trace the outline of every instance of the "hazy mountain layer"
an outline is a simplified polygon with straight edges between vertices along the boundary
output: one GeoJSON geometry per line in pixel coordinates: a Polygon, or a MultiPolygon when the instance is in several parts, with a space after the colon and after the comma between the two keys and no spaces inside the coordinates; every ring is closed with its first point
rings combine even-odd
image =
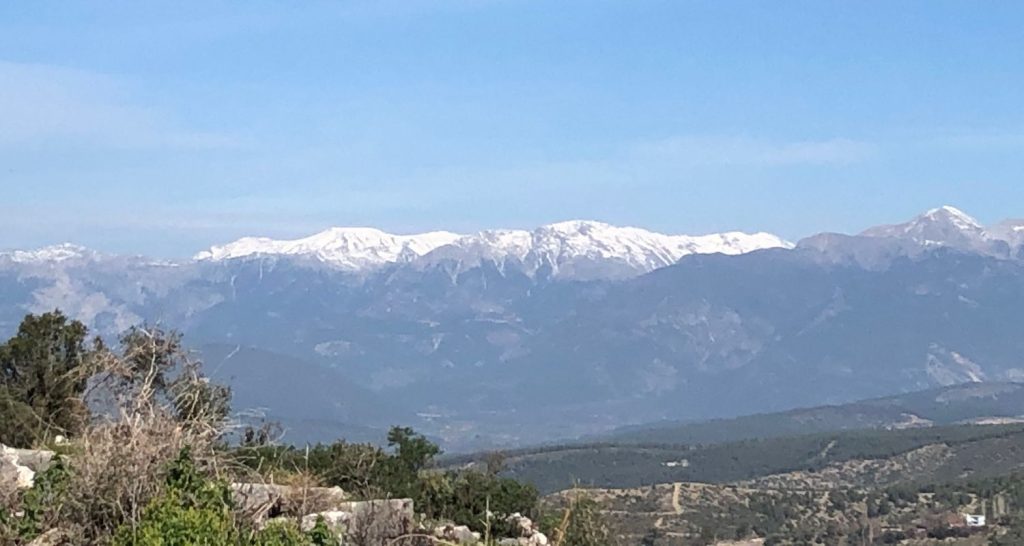
{"type": "Polygon", "coordinates": [[[217,248],[190,261],[169,263],[139,257],[107,256],[71,245],[0,255],[0,333],[11,333],[23,314],[59,308],[108,336],[146,319],[184,330],[193,346],[208,347],[208,358],[229,367],[239,404],[257,405],[286,422],[298,438],[328,437],[356,429],[368,434],[394,423],[411,424],[442,438],[451,447],[506,445],[600,432],[624,425],[656,420],[721,417],[860,399],[965,382],[1024,379],[1024,344],[1017,332],[1024,303],[1024,268],[1014,221],[988,228],[949,207],[932,210],[905,224],[870,229],[860,235],[823,234],[803,240],[794,249],[769,235],[678,237],[590,222],[559,223],[529,232],[495,231],[472,235],[393,236],[372,230],[333,232],[297,242],[253,242],[247,247],[217,248]]]}

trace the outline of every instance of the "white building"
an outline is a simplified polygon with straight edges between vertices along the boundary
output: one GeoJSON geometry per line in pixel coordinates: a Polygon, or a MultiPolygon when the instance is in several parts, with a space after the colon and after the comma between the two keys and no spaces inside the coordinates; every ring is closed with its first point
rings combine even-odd
{"type": "Polygon", "coordinates": [[[986,527],[986,515],[976,515],[964,514],[965,524],[966,522],[967,527],[986,527]]]}

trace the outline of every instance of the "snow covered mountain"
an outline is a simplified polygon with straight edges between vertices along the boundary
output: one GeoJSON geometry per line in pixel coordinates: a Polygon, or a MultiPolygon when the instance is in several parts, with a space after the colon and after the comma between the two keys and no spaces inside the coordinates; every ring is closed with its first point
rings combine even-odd
{"type": "Polygon", "coordinates": [[[791,248],[792,244],[772,234],[732,232],[699,236],[667,235],[633,227],[619,227],[599,222],[578,220],[545,225],[532,231],[518,230],[490,230],[460,238],[427,254],[415,263],[421,267],[454,262],[458,271],[470,269],[490,260],[502,269],[514,265],[531,277],[544,270],[553,278],[569,278],[581,280],[624,278],[648,272],[675,263],[685,255],[717,253],[735,255],[768,248],[791,248]]]}
{"type": "Polygon", "coordinates": [[[872,237],[886,237],[908,239],[919,244],[934,246],[970,247],[986,241],[989,237],[984,226],[975,219],[955,207],[944,206],[927,211],[905,223],[900,224],[874,227],[863,232],[862,235],[872,237]]]}
{"type": "Polygon", "coordinates": [[[902,241],[923,247],[947,247],[963,251],[1003,257],[1008,257],[1024,243],[1024,237],[1019,222],[1004,222],[988,228],[971,216],[952,206],[943,206],[928,211],[902,224],[873,227],[860,234],[865,237],[884,238],[902,241]]]}
{"type": "Polygon", "coordinates": [[[791,244],[776,236],[765,233],[750,234],[733,232],[701,236],[667,235],[632,227],[619,227],[595,221],[567,221],[543,226],[533,230],[489,230],[470,235],[459,235],[444,231],[410,235],[395,235],[371,228],[332,228],[307,238],[295,240],[279,240],[249,237],[199,253],[193,258],[198,261],[219,261],[260,256],[287,256],[313,259],[339,269],[356,272],[372,270],[388,264],[411,263],[421,268],[452,264],[455,271],[463,271],[490,262],[501,268],[515,266],[531,277],[544,269],[553,277],[578,279],[621,278],[643,273],[672,264],[685,255],[718,253],[734,255],[769,248],[791,248],[791,244]]]}
{"type": "Polygon", "coordinates": [[[457,234],[442,231],[411,235],[394,235],[372,228],[347,228],[335,227],[305,238],[293,240],[278,240],[260,237],[246,237],[225,245],[213,247],[196,255],[194,259],[198,261],[218,261],[259,256],[287,256],[311,258],[343,270],[358,271],[371,269],[391,263],[406,262],[459,238],[457,234]]]}
{"type": "Polygon", "coordinates": [[[36,264],[57,263],[72,260],[81,260],[94,259],[98,257],[98,253],[82,246],[69,243],[64,243],[31,250],[16,250],[8,252],[0,252],[0,259],[20,264],[36,264]]]}

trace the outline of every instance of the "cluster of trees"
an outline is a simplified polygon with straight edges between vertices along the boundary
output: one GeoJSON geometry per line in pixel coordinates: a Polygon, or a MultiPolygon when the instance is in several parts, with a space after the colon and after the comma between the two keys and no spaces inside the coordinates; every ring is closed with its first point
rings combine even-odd
{"type": "Polygon", "coordinates": [[[131,328],[121,337],[116,351],[108,348],[99,337],[90,340],[86,326],[56,311],[39,315],[28,315],[21,323],[16,334],[0,346],[0,444],[27,447],[51,444],[56,438],[77,438],[95,419],[119,417],[111,414],[114,409],[126,410],[125,403],[142,401],[153,404],[167,404],[181,422],[194,422],[201,419],[214,424],[222,422],[229,414],[230,392],[227,388],[210,382],[202,375],[201,364],[190,356],[183,346],[180,333],[153,328],[131,328]]]}
{"type": "Polygon", "coordinates": [[[482,533],[508,534],[512,532],[502,516],[516,513],[535,518],[541,515],[540,498],[536,487],[499,475],[503,467],[500,456],[495,455],[490,463],[480,468],[474,467],[452,470],[436,469],[435,458],[442,453],[438,445],[407,427],[394,427],[387,433],[388,449],[369,444],[350,443],[342,441],[305,447],[244,445],[237,450],[238,459],[250,467],[270,474],[309,473],[322,485],[339,487],[355,497],[365,499],[396,497],[413,499],[418,512],[429,520],[458,522],[482,533]]]}

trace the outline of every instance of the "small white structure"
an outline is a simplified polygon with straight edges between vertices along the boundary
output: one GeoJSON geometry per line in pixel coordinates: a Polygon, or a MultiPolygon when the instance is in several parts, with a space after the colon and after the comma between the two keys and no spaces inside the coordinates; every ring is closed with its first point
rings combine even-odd
{"type": "Polygon", "coordinates": [[[986,515],[976,515],[964,514],[965,523],[967,527],[974,527],[972,528],[985,527],[986,525],[986,515]]]}
{"type": "Polygon", "coordinates": [[[676,467],[686,468],[690,466],[690,462],[686,459],[683,459],[678,461],[671,461],[663,462],[662,465],[671,468],[678,468],[676,467]]]}

